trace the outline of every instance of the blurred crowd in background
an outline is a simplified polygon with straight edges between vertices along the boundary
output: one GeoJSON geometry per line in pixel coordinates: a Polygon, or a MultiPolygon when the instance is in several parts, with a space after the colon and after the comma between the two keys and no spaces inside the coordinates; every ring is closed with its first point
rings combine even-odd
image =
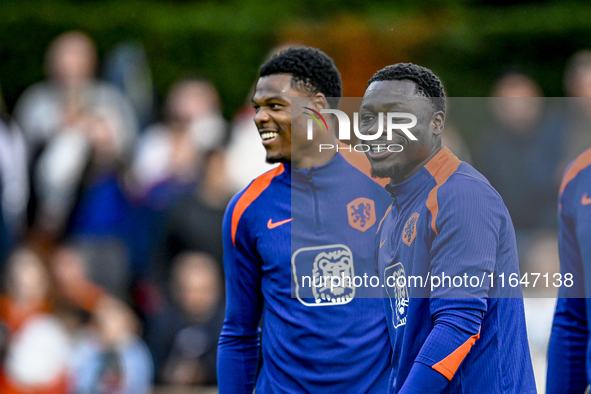
{"type": "MultiPolygon", "coordinates": [[[[221,228],[224,211],[230,197],[271,166],[264,163],[264,151],[253,121],[254,113],[248,96],[233,119],[225,119],[216,86],[202,75],[189,75],[173,84],[161,106],[157,103],[148,59],[140,43],[122,42],[107,53],[100,66],[93,38],[76,30],[58,35],[47,48],[44,67],[46,78],[23,91],[11,114],[0,105],[0,248],[4,286],[0,300],[1,348],[0,393],[147,393],[155,385],[178,387],[215,386],[217,341],[224,315],[224,295],[221,228]]],[[[576,52],[565,66],[564,90],[569,99],[546,99],[538,83],[524,69],[512,68],[500,74],[485,104],[485,121],[466,126],[451,114],[462,102],[452,100],[444,141],[460,158],[469,162],[482,172],[503,197],[516,227],[522,272],[558,272],[556,203],[561,177],[568,163],[591,144],[591,93],[591,51],[576,52]],[[463,127],[477,127],[469,144],[462,139],[463,127]]],[[[545,331],[532,339],[532,346],[547,340],[545,331]]]]}
{"type": "Polygon", "coordinates": [[[245,137],[253,142],[259,138],[248,107],[230,125],[223,117],[216,87],[199,76],[188,76],[173,85],[161,110],[155,106],[148,63],[141,45],[124,43],[114,48],[105,59],[103,79],[97,79],[98,54],[91,37],[73,30],[56,37],[47,50],[44,68],[48,78],[28,88],[20,97],[11,117],[3,110],[0,128],[0,159],[3,292],[0,302],[3,366],[0,378],[0,393],[146,393],[153,383],[180,386],[216,385],[215,357],[224,311],[221,226],[224,210],[231,196],[248,182],[251,173],[265,172],[263,147],[254,142],[260,160],[252,160],[242,148],[227,159],[245,137]]]}

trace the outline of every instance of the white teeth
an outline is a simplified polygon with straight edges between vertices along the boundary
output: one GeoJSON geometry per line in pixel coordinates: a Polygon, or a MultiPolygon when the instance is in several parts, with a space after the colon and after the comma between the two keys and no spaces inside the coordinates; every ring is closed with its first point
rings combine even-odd
{"type": "Polygon", "coordinates": [[[262,140],[266,140],[274,138],[279,135],[278,133],[274,132],[265,132],[261,134],[261,136],[262,140]]]}
{"type": "Polygon", "coordinates": [[[376,153],[380,153],[386,150],[386,146],[382,144],[378,145],[371,145],[371,148],[372,152],[376,153]]]}

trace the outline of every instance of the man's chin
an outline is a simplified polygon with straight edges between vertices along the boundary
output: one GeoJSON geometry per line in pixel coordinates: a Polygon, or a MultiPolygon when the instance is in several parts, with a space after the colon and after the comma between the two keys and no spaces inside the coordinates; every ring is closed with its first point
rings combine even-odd
{"type": "Polygon", "coordinates": [[[283,163],[287,163],[291,162],[287,158],[280,156],[267,156],[266,159],[266,163],[271,164],[283,163]]]}
{"type": "Polygon", "coordinates": [[[372,165],[371,174],[372,178],[386,178],[395,179],[399,178],[403,171],[402,165],[394,164],[390,166],[372,165]]]}
{"type": "Polygon", "coordinates": [[[389,176],[387,170],[382,168],[376,169],[372,168],[371,171],[371,177],[374,178],[389,178],[389,176]]]}

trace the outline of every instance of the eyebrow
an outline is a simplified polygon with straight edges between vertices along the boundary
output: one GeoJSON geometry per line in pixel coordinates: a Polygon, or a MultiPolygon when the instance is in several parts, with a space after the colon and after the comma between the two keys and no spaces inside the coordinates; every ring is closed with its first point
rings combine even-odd
{"type": "MultiPolygon", "coordinates": [[[[259,101],[264,103],[267,102],[274,100],[282,101],[286,101],[283,97],[275,95],[276,96],[267,97],[265,97],[259,101]]],[[[251,99],[251,101],[254,105],[255,104],[254,95],[251,99]]]]}

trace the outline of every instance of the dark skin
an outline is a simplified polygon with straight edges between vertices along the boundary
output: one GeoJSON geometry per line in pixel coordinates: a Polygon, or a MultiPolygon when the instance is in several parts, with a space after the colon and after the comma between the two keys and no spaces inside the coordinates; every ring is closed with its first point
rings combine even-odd
{"type": "MultiPolygon", "coordinates": [[[[436,111],[432,102],[418,92],[416,83],[409,80],[397,80],[393,81],[375,81],[366,90],[360,111],[360,132],[364,134],[375,134],[378,129],[378,113],[384,113],[384,131],[381,137],[370,143],[398,144],[403,146],[403,150],[399,152],[367,152],[366,154],[372,166],[372,175],[383,178],[389,177],[392,184],[397,184],[411,177],[431,159],[442,148],[441,135],[444,126],[445,114],[441,111],[436,111]],[[392,140],[388,142],[386,132],[386,121],[385,117],[387,112],[404,112],[414,114],[417,118],[417,124],[408,130],[417,138],[417,141],[412,141],[400,130],[394,128],[392,140]]],[[[408,123],[409,119],[401,119],[399,123],[408,123]]]]}
{"type": "Polygon", "coordinates": [[[328,124],[328,130],[323,130],[315,124],[312,140],[307,140],[307,122],[308,116],[304,115],[303,107],[309,107],[319,111],[324,108],[330,108],[323,93],[314,94],[302,88],[294,87],[291,74],[276,74],[262,77],[258,80],[252,102],[256,112],[254,120],[266,151],[266,160],[270,163],[282,162],[290,164],[296,169],[308,168],[323,165],[332,159],[337,153],[332,150],[325,150],[319,153],[319,144],[337,144],[336,135],[329,130],[334,130],[331,117],[325,117],[328,124]],[[297,98],[297,107],[292,107],[291,98],[297,98]]]}

